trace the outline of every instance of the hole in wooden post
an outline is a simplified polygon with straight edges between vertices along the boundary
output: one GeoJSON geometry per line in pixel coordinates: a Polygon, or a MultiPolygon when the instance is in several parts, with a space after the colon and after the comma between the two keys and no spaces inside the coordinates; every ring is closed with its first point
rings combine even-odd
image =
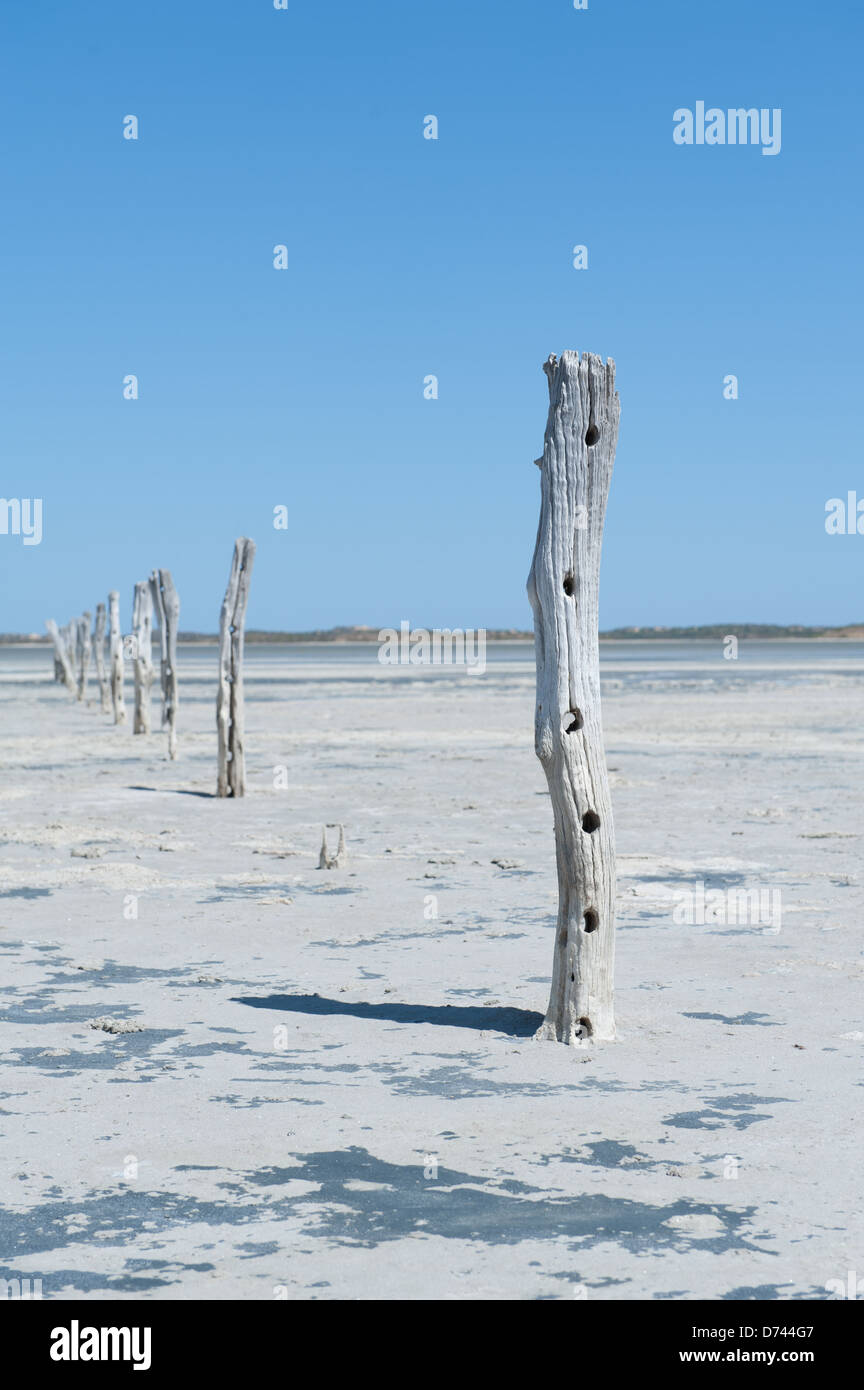
{"type": "Polygon", "coordinates": [[[599,828],[601,821],[599,815],[593,810],[585,813],[582,819],[582,829],[587,833],[592,833],[599,828]]]}
{"type": "Polygon", "coordinates": [[[566,595],[572,597],[575,589],[574,577],[572,573],[568,572],[565,576],[563,582],[563,588],[566,595]]]}
{"type": "Polygon", "coordinates": [[[588,447],[592,447],[598,442],[600,435],[599,428],[593,423],[591,423],[585,435],[585,443],[588,447]]]}
{"type": "Polygon", "coordinates": [[[584,1037],[591,1037],[593,1033],[593,1028],[590,1019],[586,1016],[579,1019],[579,1026],[584,1037]]]}
{"type": "Polygon", "coordinates": [[[573,716],[572,722],[565,727],[565,732],[569,734],[578,731],[583,727],[584,721],[581,712],[577,707],[569,711],[569,714],[573,716]]]}
{"type": "Polygon", "coordinates": [[[571,983],[575,983],[575,974],[571,973],[570,979],[571,983]]]}
{"type": "Polygon", "coordinates": [[[584,930],[589,933],[595,931],[599,925],[599,918],[597,912],[593,909],[587,909],[584,914],[584,930]]]}

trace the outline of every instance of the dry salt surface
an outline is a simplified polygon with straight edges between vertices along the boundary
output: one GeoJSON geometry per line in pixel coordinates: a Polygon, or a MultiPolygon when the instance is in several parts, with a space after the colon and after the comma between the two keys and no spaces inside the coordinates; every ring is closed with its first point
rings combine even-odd
{"type": "Polygon", "coordinates": [[[2,1018],[0,1276],[42,1279],[44,1297],[107,1299],[811,1299],[864,1265],[859,1196],[864,1035],[861,871],[864,665],[860,646],[743,645],[734,664],[718,644],[603,648],[604,714],[620,860],[616,1043],[574,1049],[532,1039],[547,1000],[557,896],[550,805],[532,746],[533,670],[527,648],[497,648],[485,674],[379,667],[373,649],[251,649],[247,677],[248,796],[238,803],[215,799],[215,651],[181,651],[180,759],[167,763],[164,734],[138,738],[53,685],[48,651],[0,651],[0,941],[2,1018]],[[676,893],[780,889],[783,924],[675,921],[676,893]],[[345,869],[317,870],[322,824],[344,823],[350,859],[345,869]]]}

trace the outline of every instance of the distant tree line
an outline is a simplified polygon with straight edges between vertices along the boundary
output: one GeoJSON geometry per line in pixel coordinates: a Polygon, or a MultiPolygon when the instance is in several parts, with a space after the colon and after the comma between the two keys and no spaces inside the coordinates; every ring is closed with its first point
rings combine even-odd
{"type": "MultiPolygon", "coordinates": [[[[600,640],[722,639],[731,634],[741,639],[800,638],[864,638],[864,623],[835,627],[742,623],[728,623],[686,627],[628,627],[612,629],[600,633],[600,640]]],[[[246,644],[278,644],[332,642],[377,642],[380,628],[351,626],[301,632],[250,630],[245,633],[246,644]]],[[[519,629],[485,629],[486,641],[533,641],[533,632],[519,629]]],[[[38,645],[48,644],[51,640],[48,635],[0,633],[0,645],[27,643],[38,645]]],[[[216,643],[219,639],[217,634],[179,631],[178,638],[179,643],[216,643]]]]}

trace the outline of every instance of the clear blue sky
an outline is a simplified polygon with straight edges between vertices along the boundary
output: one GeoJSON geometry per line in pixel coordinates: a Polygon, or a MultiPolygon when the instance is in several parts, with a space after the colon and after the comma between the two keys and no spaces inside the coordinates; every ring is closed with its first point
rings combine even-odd
{"type": "Polygon", "coordinates": [[[864,536],[826,536],[825,500],[863,487],[861,6],[782,0],[590,0],[587,12],[564,0],[294,0],[281,12],[268,0],[35,1],[3,8],[0,30],[3,291],[0,426],[3,496],[44,498],[44,540],[37,547],[0,535],[1,631],[38,631],[120,589],[127,629],[134,582],[158,564],[174,571],[185,629],[215,630],[235,535],[250,534],[259,544],[248,625],[299,630],[345,623],[531,626],[524,586],[536,530],[547,392],[541,360],[569,346],[616,358],[623,423],[608,514],[601,589],[603,626],[745,621],[838,622],[864,619],[864,536]],[[782,107],[782,153],[766,158],[758,148],[675,146],[672,111],[704,99],[710,107],[782,107]],[[571,268],[575,243],[589,246],[589,270],[571,268]],[[725,374],[739,376],[740,399],[723,400],[725,374]],[[125,115],[140,118],[138,142],[122,139],[125,115]],[[425,115],[438,115],[439,141],[422,139],[425,115]],[[122,399],[126,374],[139,376],[140,399],[122,399]],[[288,506],[288,531],[272,529],[273,506],[288,506]],[[288,245],[289,270],[273,270],[275,244],[288,245]],[[423,400],[423,378],[438,375],[439,400],[423,400]]]}

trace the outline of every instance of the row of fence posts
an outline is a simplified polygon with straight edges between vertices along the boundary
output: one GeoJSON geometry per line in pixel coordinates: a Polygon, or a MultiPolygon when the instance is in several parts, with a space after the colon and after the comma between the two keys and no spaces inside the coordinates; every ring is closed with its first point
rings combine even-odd
{"type": "MultiPolygon", "coordinates": [[[[616,869],[610,796],[600,714],[598,590],[605,511],[617,443],[620,405],[615,385],[615,363],[592,354],[569,351],[546,360],[549,403],[541,468],[541,513],[528,587],[534,613],[537,674],[535,749],[546,774],[554,815],[559,897],[550,1000],[539,1036],[571,1044],[615,1038],[613,994],[616,869]]],[[[243,537],[237,541],[221,615],[217,699],[218,763],[217,796],[243,796],[245,788],[242,664],[244,623],[255,545],[243,537]]],[[[161,602],[163,722],[169,721],[169,757],[176,755],[176,691],[175,656],[177,600],[167,571],[158,571],[161,602]]],[[[84,697],[90,654],[89,613],[60,630],[48,623],[55,645],[57,675],[80,700],[84,697]]],[[[111,688],[115,722],[122,722],[122,664],[117,593],[109,595],[111,688]]],[[[136,734],[148,727],[148,655],[136,658],[136,734]]],[[[149,652],[149,616],[143,584],[136,586],[135,629],[145,654],[149,652]]],[[[103,710],[107,700],[101,663],[105,615],[101,604],[94,632],[103,710]]],[[[319,867],[332,868],[345,861],[342,830],[335,856],[328,850],[325,829],[319,867]]]]}
{"type": "MultiPolygon", "coordinates": [[[[45,622],[54,647],[54,676],[78,702],[87,702],[90,667],[94,658],[102,714],[112,714],[115,726],[128,722],[124,696],[124,656],[132,661],[134,684],[133,735],[151,734],[151,693],[155,678],[152,653],[154,616],[158,625],[160,651],[161,725],[168,732],[168,759],[176,760],[178,699],[177,646],[180,603],[170,570],[156,569],[147,580],[135,583],[131,633],[125,636],[121,633],[119,592],[115,590],[108,594],[107,621],[105,604],[98,603],[92,629],[89,610],[60,628],[53,618],[45,622]],[[108,666],[105,660],[106,626],[108,638],[108,666]]],[[[236,797],[245,795],[243,684],[244,627],[255,548],[253,540],[242,538],[236,540],[228,585],[221,609],[217,698],[217,796],[236,797]]]]}

